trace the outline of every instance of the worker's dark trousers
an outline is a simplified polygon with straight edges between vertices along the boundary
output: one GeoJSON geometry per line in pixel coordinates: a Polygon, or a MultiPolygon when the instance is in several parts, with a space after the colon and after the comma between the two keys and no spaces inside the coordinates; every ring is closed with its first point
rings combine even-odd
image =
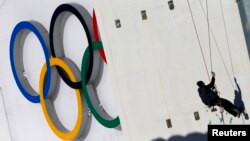
{"type": "Polygon", "coordinates": [[[227,99],[220,98],[220,102],[219,107],[221,103],[221,106],[229,113],[236,117],[239,112],[240,112],[237,107],[233,105],[230,101],[226,100],[227,99]]]}

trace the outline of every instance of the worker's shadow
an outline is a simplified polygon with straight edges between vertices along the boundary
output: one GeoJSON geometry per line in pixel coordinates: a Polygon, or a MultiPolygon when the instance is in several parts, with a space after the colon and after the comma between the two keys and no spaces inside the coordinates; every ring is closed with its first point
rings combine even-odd
{"type": "Polygon", "coordinates": [[[185,136],[177,135],[171,136],[169,139],[157,138],[150,141],[207,141],[207,133],[202,133],[195,132],[191,133],[185,136]]]}
{"type": "Polygon", "coordinates": [[[244,103],[242,99],[242,92],[240,87],[238,83],[236,78],[234,78],[236,86],[237,86],[237,88],[234,92],[235,96],[234,103],[235,106],[241,110],[242,110],[244,116],[247,121],[249,118],[248,112],[247,114],[246,111],[244,103]]]}

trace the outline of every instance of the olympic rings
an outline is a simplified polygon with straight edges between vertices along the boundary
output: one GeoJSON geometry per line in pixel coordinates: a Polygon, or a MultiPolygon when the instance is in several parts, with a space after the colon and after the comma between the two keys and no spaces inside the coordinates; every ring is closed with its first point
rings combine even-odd
{"type": "MultiPolygon", "coordinates": [[[[80,6],[75,4],[70,4],[72,5],[67,4],[63,4],[56,8],[56,9],[53,14],[50,25],[50,38],[51,52],[53,57],[65,57],[64,51],[63,48],[62,36],[57,36],[60,35],[64,32],[60,30],[65,26],[66,19],[67,20],[70,15],[71,14],[75,15],[81,23],[85,31],[87,38],[90,50],[91,50],[90,55],[90,60],[88,70],[86,76],[86,82],[88,82],[90,78],[92,70],[93,60],[93,55],[92,40],[93,42],[95,36],[91,35],[92,31],[90,33],[89,30],[92,30],[91,17],[88,13],[88,11],[80,6]]],[[[77,82],[72,82],[65,74],[60,68],[56,67],[60,76],[61,76],[64,82],[72,88],[78,89],[82,87],[81,85],[81,81],[77,82]]]]}
{"type": "Polygon", "coordinates": [[[45,57],[46,63],[47,69],[48,67],[48,72],[46,76],[45,89],[44,96],[45,98],[52,93],[55,87],[55,83],[57,79],[57,75],[55,71],[54,71],[52,76],[52,71],[50,67],[50,61],[49,63],[50,54],[48,50],[49,45],[47,41],[48,41],[48,37],[46,29],[41,25],[35,22],[29,22],[25,21],[17,24],[13,31],[11,36],[10,47],[10,54],[11,68],[16,82],[18,87],[24,96],[31,102],[35,103],[39,103],[40,101],[39,97],[37,93],[30,85],[28,81],[23,77],[24,68],[22,56],[24,55],[20,54],[21,52],[22,54],[23,44],[24,40],[29,32],[33,32],[36,35],[42,46],[45,57]],[[19,57],[21,58],[16,58],[19,57]],[[51,90],[50,88],[51,85],[51,90]]]}
{"type": "MultiPolygon", "coordinates": [[[[96,16],[94,9],[93,11],[93,27],[94,37],[96,41],[101,41],[99,36],[98,33],[98,28],[96,16]]],[[[107,64],[107,62],[104,50],[101,48],[100,47],[99,52],[104,62],[107,64]]]]}
{"type": "MultiPolygon", "coordinates": [[[[95,118],[104,126],[108,128],[112,128],[117,127],[120,123],[119,117],[114,118],[116,119],[111,119],[111,118],[104,110],[100,110],[99,108],[98,112],[93,105],[92,103],[93,102],[97,104],[98,104],[97,101],[94,101],[93,98],[96,95],[92,95],[92,102],[90,96],[89,97],[87,87],[87,83],[86,81],[82,81],[82,85],[85,98],[88,105],[95,118]],[[103,116],[107,118],[109,119],[107,119],[103,118],[103,116]]],[[[81,71],[82,69],[81,75],[81,79],[84,80],[85,80],[85,75],[86,71],[85,69],[87,65],[89,56],[90,54],[88,48],[85,51],[84,56],[83,54],[82,64],[81,71]]],[[[96,48],[96,45],[94,49],[97,49],[98,45],[96,48]]],[[[91,89],[91,87],[88,88],[91,89]]]]}
{"type": "Polygon", "coordinates": [[[30,102],[37,103],[41,102],[41,105],[46,119],[50,127],[56,135],[62,139],[69,140],[82,138],[86,136],[90,128],[91,116],[88,116],[88,108],[99,123],[108,128],[115,128],[119,129],[120,121],[118,116],[114,119],[102,108],[100,108],[100,101],[96,92],[96,87],[95,85],[104,61],[106,64],[106,60],[102,43],[99,38],[98,33],[98,29],[94,10],[93,13],[93,22],[91,25],[91,17],[85,9],[79,5],[73,4],[63,4],[56,9],[52,17],[49,36],[45,28],[40,24],[36,22],[30,22],[26,21],[18,23],[14,29],[11,36],[10,47],[10,58],[13,75],[18,87],[22,93],[30,102]],[[82,58],[81,73],[77,66],[69,59],[65,57],[61,35],[62,34],[61,27],[64,27],[65,23],[68,18],[69,14],[75,15],[81,23],[85,31],[88,42],[88,46],[85,51],[82,58]],[[36,35],[42,46],[46,62],[43,67],[40,75],[39,88],[39,94],[32,88],[27,80],[23,75],[24,69],[22,54],[23,44],[29,32],[31,32],[36,35]],[[59,87],[58,81],[59,74],[65,83],[70,87],[76,89],[78,108],[78,115],[76,124],[72,131],[68,131],[63,125],[58,118],[54,107],[52,103],[57,93],[56,91],[59,87]],[[52,56],[51,55],[49,50],[51,50],[52,56]],[[85,92],[82,95],[81,92],[85,92]],[[86,104],[87,106],[82,106],[86,104]]]}
{"type": "MultiPolygon", "coordinates": [[[[76,93],[78,106],[78,112],[77,121],[72,131],[66,133],[60,130],[59,128],[63,126],[60,122],[56,124],[54,124],[52,118],[51,120],[51,115],[47,110],[44,98],[42,97],[44,96],[43,91],[44,77],[46,73],[47,69],[45,65],[44,65],[40,74],[40,77],[39,90],[42,109],[44,113],[46,119],[50,127],[56,135],[62,139],[67,140],[71,140],[75,138],[78,134],[81,127],[82,121],[82,112],[83,106],[81,98],[80,90],[76,89],[76,93]]],[[[50,61],[51,66],[58,66],[65,70],[71,80],[76,81],[76,79],[73,73],[67,64],[62,61],[61,59],[55,58],[51,58],[50,61]]],[[[55,112],[52,113],[56,114],[55,112]]]]}

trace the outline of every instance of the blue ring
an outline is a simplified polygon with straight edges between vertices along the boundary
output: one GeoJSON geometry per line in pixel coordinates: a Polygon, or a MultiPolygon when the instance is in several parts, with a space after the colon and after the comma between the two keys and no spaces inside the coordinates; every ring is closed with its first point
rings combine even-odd
{"type": "Polygon", "coordinates": [[[44,40],[42,36],[36,27],[31,23],[27,21],[24,21],[17,24],[14,29],[11,36],[10,47],[10,55],[11,67],[13,75],[18,87],[22,93],[25,97],[27,99],[31,102],[36,103],[40,103],[40,99],[38,94],[38,96],[34,96],[32,95],[28,92],[25,89],[22,85],[18,77],[15,66],[14,57],[14,48],[16,40],[16,36],[17,37],[19,32],[23,30],[29,30],[34,33],[37,37],[42,46],[44,54],[45,54],[46,65],[48,73],[47,72],[46,77],[47,77],[45,83],[44,97],[46,98],[48,94],[50,86],[51,76],[51,71],[49,59],[50,59],[50,55],[47,49],[47,47],[44,40]]]}

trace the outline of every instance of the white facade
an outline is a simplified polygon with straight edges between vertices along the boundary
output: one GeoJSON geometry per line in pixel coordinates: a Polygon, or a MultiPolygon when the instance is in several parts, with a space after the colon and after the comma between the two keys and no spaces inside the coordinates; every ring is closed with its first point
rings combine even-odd
{"type": "MultiPolygon", "coordinates": [[[[104,1],[95,0],[95,5],[97,13],[99,19],[100,33],[104,35],[103,40],[107,55],[110,61],[109,67],[110,67],[113,75],[116,94],[119,94],[121,111],[121,118],[123,131],[128,140],[137,141],[151,140],[159,137],[166,139],[174,135],[188,136],[195,132],[202,133],[206,133],[208,124],[222,124],[219,120],[220,112],[215,113],[207,112],[198,95],[196,83],[199,80],[209,81],[200,49],[197,38],[187,0],[174,0],[175,9],[170,11],[167,0],[135,0],[121,1],[113,0],[108,3],[104,1]],[[193,114],[196,110],[200,112],[201,120],[195,122],[193,114]],[[145,9],[148,19],[143,21],[140,13],[145,9]],[[166,125],[166,119],[171,119],[173,127],[168,129],[166,125]],[[116,19],[120,19],[121,23],[121,28],[116,28],[114,23],[116,19]]],[[[221,94],[221,97],[234,101],[234,96],[235,84],[233,79],[234,74],[242,91],[242,96],[245,103],[246,109],[249,109],[249,87],[250,75],[249,60],[245,41],[237,5],[236,1],[220,0],[208,0],[212,54],[213,69],[216,73],[216,83],[221,94]],[[233,75],[224,24],[226,28],[232,59],[234,71],[233,75]],[[225,25],[223,21],[222,10],[224,14],[225,25]],[[223,59],[226,67],[225,68],[222,61],[223,59]],[[220,49],[221,56],[218,54],[220,49]]],[[[210,74],[210,58],[208,36],[208,31],[205,0],[189,0],[190,5],[200,42],[205,58],[206,65],[210,74]]],[[[243,124],[242,119],[232,118],[228,114],[225,118],[226,124],[243,124]]],[[[244,121],[246,124],[250,121],[244,121]]]]}
{"type": "MultiPolygon", "coordinates": [[[[206,0],[174,0],[174,9],[170,11],[167,0],[111,0],[107,1],[103,0],[85,1],[81,0],[45,1],[24,0],[26,1],[9,0],[0,5],[0,65],[0,85],[1,89],[0,102],[0,139],[5,141],[60,140],[53,132],[46,121],[40,104],[34,104],[28,101],[21,93],[17,86],[12,73],[9,58],[9,48],[11,33],[17,23],[26,20],[32,20],[40,23],[49,31],[52,13],[60,4],[73,2],[86,8],[92,16],[93,6],[96,11],[100,35],[102,40],[108,63],[104,68],[103,76],[97,90],[102,105],[113,118],[119,115],[123,131],[105,128],[92,117],[92,124],[86,141],[120,141],[124,140],[133,141],[149,141],[160,138],[165,139],[173,138],[191,140],[206,140],[207,124],[223,124],[220,120],[221,116],[218,108],[217,112],[211,112],[201,101],[198,95],[196,83],[200,79],[209,82],[205,65],[206,64],[210,74],[211,59],[213,70],[216,74],[216,83],[222,97],[234,102],[236,85],[234,76],[241,89],[242,100],[246,108],[246,112],[250,112],[250,85],[250,71],[249,58],[237,5],[234,0],[208,0],[211,47],[211,58],[209,49],[208,26],[206,15],[206,0]],[[141,13],[146,10],[147,20],[142,20],[141,13]],[[199,112],[200,120],[196,121],[194,117],[194,112],[199,112]],[[172,127],[168,129],[166,119],[171,119],[172,127]],[[117,28],[114,22],[119,19],[122,27],[117,28]],[[200,43],[205,59],[203,61],[198,39],[200,43]],[[191,16],[190,9],[193,15],[194,23],[191,16]],[[196,35],[194,24],[197,30],[196,35]],[[224,13],[225,24],[223,20],[224,13]]],[[[66,23],[63,39],[65,53],[80,69],[83,53],[87,45],[87,40],[79,21],[72,15],[66,23]]],[[[39,42],[34,35],[30,34],[26,39],[24,51],[24,63],[27,77],[32,86],[38,91],[39,85],[39,77],[41,68],[45,61],[43,52],[39,42]]],[[[61,81],[59,93],[55,103],[56,111],[61,121],[68,129],[72,129],[76,121],[77,113],[76,97],[73,90],[61,81]]],[[[243,118],[235,118],[224,112],[224,120],[225,124],[250,124],[249,120],[243,118]]]]}

